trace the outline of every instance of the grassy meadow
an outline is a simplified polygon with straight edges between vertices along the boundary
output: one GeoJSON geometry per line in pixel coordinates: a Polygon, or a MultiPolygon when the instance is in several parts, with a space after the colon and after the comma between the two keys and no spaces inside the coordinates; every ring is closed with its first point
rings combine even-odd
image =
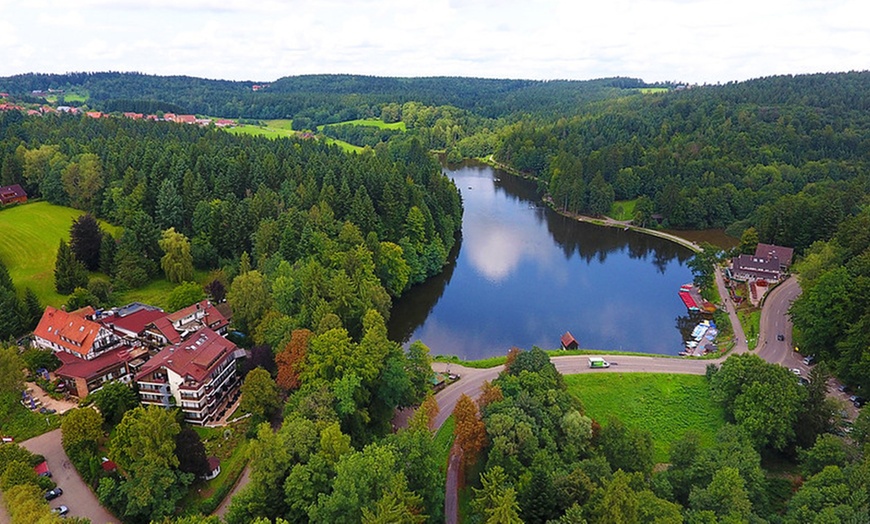
{"type": "Polygon", "coordinates": [[[243,124],[226,129],[228,132],[239,135],[246,135],[264,136],[268,138],[274,138],[293,137],[297,134],[292,128],[292,120],[288,119],[279,119],[275,120],[266,120],[260,125],[243,124]]]}
{"type": "MultiPolygon", "coordinates": [[[[6,266],[15,285],[20,288],[29,287],[35,292],[43,304],[58,306],[65,302],[66,298],[54,290],[54,268],[59,240],[64,239],[69,240],[69,230],[73,220],[84,212],[72,208],[54,205],[47,202],[33,202],[0,210],[0,259],[6,266]]],[[[119,227],[100,221],[102,227],[116,237],[121,233],[119,227]]]]}
{"type": "Polygon", "coordinates": [[[651,431],[654,443],[654,458],[657,463],[667,462],[670,445],[690,430],[699,433],[703,445],[712,445],[716,431],[725,424],[724,411],[711,398],[708,384],[705,377],[693,375],[639,373],[613,373],[591,374],[565,375],[569,391],[581,399],[588,415],[603,425],[607,424],[610,416],[618,418],[629,428],[641,428],[651,431]]]}
{"type": "MultiPolygon", "coordinates": [[[[336,125],[352,125],[374,127],[382,129],[388,129],[393,130],[406,131],[406,126],[404,122],[386,123],[379,119],[359,119],[347,121],[337,123],[336,125]]],[[[318,126],[318,130],[321,130],[323,126],[318,126]]]]}
{"type": "Polygon", "coordinates": [[[632,220],[634,217],[634,211],[636,206],[637,200],[622,201],[615,201],[612,205],[611,209],[607,216],[619,221],[632,220]]]}

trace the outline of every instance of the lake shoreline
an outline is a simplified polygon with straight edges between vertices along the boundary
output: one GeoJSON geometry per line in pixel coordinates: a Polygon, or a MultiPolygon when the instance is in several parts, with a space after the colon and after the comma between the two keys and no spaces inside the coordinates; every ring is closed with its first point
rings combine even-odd
{"type": "MultiPolygon", "coordinates": [[[[634,225],[629,221],[618,221],[609,217],[598,218],[569,212],[557,208],[548,194],[540,199],[556,213],[567,218],[600,226],[628,229],[672,241],[697,253],[702,251],[701,246],[692,241],[670,233],[634,225]]],[[[532,176],[495,161],[493,155],[484,158],[474,159],[510,175],[524,179],[539,182],[540,180],[532,176]]]]}

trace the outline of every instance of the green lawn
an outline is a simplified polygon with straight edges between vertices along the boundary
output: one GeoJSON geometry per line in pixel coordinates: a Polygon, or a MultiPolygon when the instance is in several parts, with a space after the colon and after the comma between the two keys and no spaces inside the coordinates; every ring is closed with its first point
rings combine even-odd
{"type": "Polygon", "coordinates": [[[634,200],[620,201],[615,201],[612,206],[608,216],[616,220],[622,221],[627,220],[632,220],[634,216],[634,212],[637,201],[635,198],[634,200]]]}
{"type": "MultiPolygon", "coordinates": [[[[53,274],[58,244],[61,238],[69,240],[69,230],[73,220],[81,215],[83,211],[44,202],[33,202],[23,205],[15,206],[0,210],[0,259],[7,267],[15,285],[21,288],[28,287],[35,292],[43,304],[58,306],[65,302],[66,298],[55,291],[53,274]]],[[[117,238],[120,234],[120,228],[101,221],[101,226],[117,238]]]]}
{"type": "Polygon", "coordinates": [[[647,429],[652,433],[656,463],[668,462],[669,446],[691,429],[699,434],[704,445],[712,444],[715,434],[725,422],[723,409],[712,401],[705,376],[638,373],[603,373],[593,374],[565,375],[565,380],[571,393],[575,394],[583,402],[587,415],[605,425],[610,415],[618,418],[628,427],[647,429]]]}
{"type": "Polygon", "coordinates": [[[667,92],[670,90],[667,88],[659,87],[661,88],[640,88],[640,92],[644,94],[648,94],[659,93],[667,92]]]}
{"type": "MultiPolygon", "coordinates": [[[[167,300],[170,293],[177,285],[168,281],[165,278],[161,277],[153,280],[143,287],[126,291],[117,297],[118,304],[128,304],[132,302],[140,302],[159,307],[167,311],[167,300]]],[[[194,281],[204,285],[209,271],[200,270],[196,270],[194,274],[194,281]]]]}
{"type": "Polygon", "coordinates": [[[263,120],[260,125],[242,124],[226,129],[229,132],[235,134],[243,134],[259,136],[264,136],[268,138],[295,137],[298,133],[292,129],[292,120],[288,119],[277,119],[273,120],[263,120]]]}
{"type": "MultiPolygon", "coordinates": [[[[354,120],[341,122],[333,125],[353,125],[375,127],[383,129],[389,129],[393,130],[406,131],[406,127],[404,122],[386,123],[379,119],[358,119],[354,120]]],[[[318,126],[319,131],[323,126],[318,126]]]]}

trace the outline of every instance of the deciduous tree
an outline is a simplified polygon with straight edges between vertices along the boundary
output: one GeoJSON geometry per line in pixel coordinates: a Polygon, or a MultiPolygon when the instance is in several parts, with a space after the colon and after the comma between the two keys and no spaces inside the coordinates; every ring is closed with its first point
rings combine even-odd
{"type": "Polygon", "coordinates": [[[183,308],[201,301],[206,297],[202,287],[195,282],[186,281],[181,283],[170,291],[167,301],[167,306],[169,311],[177,311],[183,308]]]}
{"type": "Polygon", "coordinates": [[[99,442],[103,435],[102,425],[103,423],[103,418],[100,413],[89,407],[70,410],[61,421],[62,441],[64,448],[68,450],[81,449],[86,449],[92,452],[96,451],[99,442]]]}
{"type": "Polygon", "coordinates": [[[464,467],[475,463],[481,450],[485,447],[487,440],[486,429],[484,423],[480,418],[477,406],[468,396],[463,394],[458,400],[453,412],[455,422],[454,433],[454,444],[462,454],[462,463],[464,467]]]}
{"type": "Polygon", "coordinates": [[[276,382],[279,387],[285,391],[298,389],[300,385],[300,377],[307,353],[308,345],[313,333],[307,329],[293,330],[290,341],[286,346],[276,357],[276,361],[278,369],[276,382]]]}
{"type": "Polygon", "coordinates": [[[257,368],[248,373],[241,387],[241,395],[240,408],[244,411],[251,413],[256,417],[260,419],[271,417],[280,406],[279,392],[275,382],[267,371],[261,368],[257,368]]]}
{"type": "Polygon", "coordinates": [[[193,280],[193,260],[188,239],[182,233],[176,232],[173,227],[164,231],[158,245],[165,253],[161,260],[161,266],[168,280],[174,283],[178,283],[193,280]]]}

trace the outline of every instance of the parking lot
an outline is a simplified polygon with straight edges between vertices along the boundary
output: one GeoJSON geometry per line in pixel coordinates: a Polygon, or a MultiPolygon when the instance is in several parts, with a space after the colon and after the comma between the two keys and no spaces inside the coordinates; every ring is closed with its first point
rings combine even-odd
{"type": "Polygon", "coordinates": [[[55,430],[22,442],[21,446],[36,454],[40,454],[44,456],[52,473],[52,478],[63,491],[63,495],[53,500],[49,503],[52,508],[64,505],[69,508],[68,516],[84,517],[90,519],[93,524],[100,524],[119,523],[120,521],[99,504],[98,499],[81,478],[69,460],[61,444],[61,429],[55,430]]]}

